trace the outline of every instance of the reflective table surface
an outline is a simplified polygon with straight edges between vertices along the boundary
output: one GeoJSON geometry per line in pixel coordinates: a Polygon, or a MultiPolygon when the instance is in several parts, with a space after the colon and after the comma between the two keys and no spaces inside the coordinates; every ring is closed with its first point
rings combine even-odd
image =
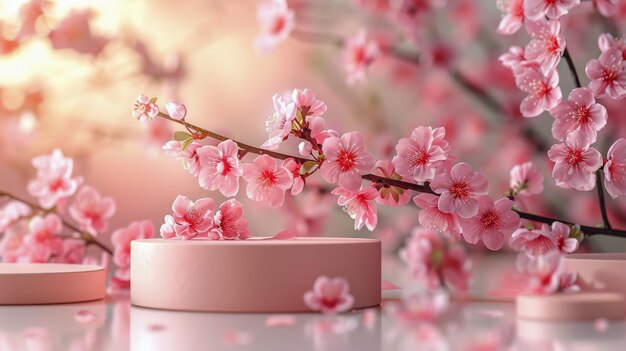
{"type": "Polygon", "coordinates": [[[546,322],[516,319],[513,303],[479,302],[453,302],[444,318],[435,323],[398,321],[381,313],[383,308],[363,310],[337,316],[325,316],[313,313],[288,315],[201,313],[153,310],[131,306],[127,294],[108,295],[105,300],[87,303],[37,306],[0,306],[0,351],[29,350],[134,350],[339,350],[462,350],[467,351],[490,350],[552,350],[556,351],[597,350],[626,351],[626,322],[603,320],[575,322],[546,322]]]}

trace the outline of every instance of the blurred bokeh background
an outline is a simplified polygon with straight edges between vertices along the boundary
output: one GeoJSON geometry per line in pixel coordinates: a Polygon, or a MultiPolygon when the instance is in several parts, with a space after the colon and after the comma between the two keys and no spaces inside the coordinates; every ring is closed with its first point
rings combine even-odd
{"type": "MultiPolygon", "coordinates": [[[[221,195],[204,191],[177,160],[163,153],[159,147],[172,137],[173,126],[159,122],[144,125],[131,118],[131,107],[139,93],[159,97],[160,104],[173,99],[187,105],[188,121],[257,146],[266,139],[265,120],[271,109],[272,95],[296,88],[311,88],[328,105],[327,126],[341,131],[358,130],[366,133],[369,149],[380,158],[392,158],[396,141],[418,125],[446,126],[455,158],[468,162],[489,176],[492,196],[502,195],[508,188],[509,171],[514,164],[533,160],[546,177],[546,193],[527,203],[529,212],[554,215],[590,226],[601,222],[595,192],[581,192],[556,188],[550,176],[551,164],[545,152],[554,142],[549,131],[553,119],[546,113],[535,119],[523,119],[517,110],[524,95],[515,86],[512,74],[496,60],[512,46],[528,42],[525,32],[503,37],[495,33],[501,14],[495,1],[456,0],[420,2],[430,11],[408,26],[389,9],[389,1],[354,0],[287,1],[296,14],[296,29],[350,37],[363,27],[375,39],[424,58],[418,65],[385,55],[370,66],[365,83],[347,84],[338,46],[289,38],[266,56],[256,53],[253,44],[259,30],[256,18],[257,1],[75,0],[0,0],[0,188],[26,197],[25,184],[35,175],[30,159],[58,147],[76,160],[75,174],[83,175],[84,181],[116,200],[118,210],[109,227],[114,229],[139,219],[149,219],[159,226],[178,193],[194,198],[221,195]]],[[[314,191],[289,199],[284,209],[271,209],[255,204],[240,193],[254,235],[271,235],[285,227],[295,227],[302,235],[378,236],[393,250],[417,222],[416,208],[409,206],[399,209],[379,208],[379,226],[373,233],[353,231],[353,222],[333,203],[337,200],[314,191]]],[[[626,26],[626,6],[612,18],[600,16],[587,0],[563,22],[568,47],[585,85],[584,64],[599,55],[597,36],[601,32],[622,33],[626,26]]],[[[626,100],[603,101],[609,112],[609,127],[600,132],[597,148],[604,155],[614,139],[626,136],[626,100]]],[[[609,200],[610,217],[617,227],[626,228],[626,202],[609,200]]],[[[594,238],[590,241],[597,249],[620,250],[621,241],[594,238]]],[[[564,62],[559,68],[564,96],[574,85],[564,62]]],[[[295,144],[286,144],[283,151],[296,154],[295,144]]]]}

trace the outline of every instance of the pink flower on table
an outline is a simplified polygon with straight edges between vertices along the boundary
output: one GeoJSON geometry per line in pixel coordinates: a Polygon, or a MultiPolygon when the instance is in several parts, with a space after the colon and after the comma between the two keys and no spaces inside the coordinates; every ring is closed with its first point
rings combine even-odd
{"type": "Polygon", "coordinates": [[[510,172],[510,187],[516,195],[534,195],[542,193],[544,189],[544,184],[543,186],[544,178],[543,176],[536,168],[531,161],[526,163],[515,165],[510,172]]]}
{"type": "Polygon", "coordinates": [[[396,147],[397,156],[394,157],[392,161],[398,173],[405,179],[412,179],[419,183],[432,180],[435,175],[437,167],[442,161],[447,159],[447,154],[451,149],[448,143],[445,139],[445,129],[441,127],[433,129],[430,127],[419,126],[413,130],[410,138],[401,138],[396,147]]]}
{"type": "Polygon", "coordinates": [[[571,253],[575,252],[579,246],[579,242],[576,238],[570,237],[570,232],[571,230],[569,225],[559,222],[553,222],[551,228],[551,234],[554,239],[556,243],[556,247],[562,254],[571,253]]]}
{"type": "Polygon", "coordinates": [[[301,164],[297,162],[292,158],[284,159],[282,166],[291,172],[293,177],[293,183],[291,187],[291,195],[297,195],[301,193],[304,188],[305,183],[304,179],[300,175],[301,164]]]}
{"type": "Polygon", "coordinates": [[[292,130],[292,123],[296,117],[297,108],[295,102],[287,102],[280,96],[276,94],[273,98],[274,109],[266,122],[266,129],[269,133],[269,137],[267,141],[262,144],[261,148],[269,150],[276,150],[280,145],[288,136],[292,130]]]}
{"type": "Polygon", "coordinates": [[[374,200],[378,197],[378,191],[372,187],[367,187],[356,192],[342,187],[337,187],[330,192],[334,195],[339,195],[338,205],[343,207],[350,217],[355,220],[354,230],[359,230],[365,225],[371,232],[377,226],[377,208],[374,200]]]}
{"type": "Polygon", "coordinates": [[[558,85],[559,81],[559,76],[557,70],[552,70],[544,76],[540,70],[536,68],[530,67],[522,70],[516,77],[516,83],[519,89],[529,94],[524,99],[520,105],[520,111],[524,117],[535,117],[545,110],[549,110],[556,106],[561,101],[562,95],[561,91],[558,85]]]}
{"type": "Polygon", "coordinates": [[[354,303],[354,298],[349,292],[349,284],[347,280],[341,277],[331,278],[324,276],[320,276],[315,281],[312,290],[305,293],[303,298],[306,306],[312,310],[317,311],[327,314],[333,314],[345,312],[351,309],[354,303]]]}
{"type": "Polygon", "coordinates": [[[0,210],[0,233],[4,232],[17,221],[31,214],[31,208],[27,205],[23,203],[18,201],[12,200],[5,204],[0,210]]]}
{"type": "Polygon", "coordinates": [[[538,20],[544,17],[548,17],[550,19],[556,19],[568,13],[573,8],[580,4],[580,0],[525,0],[524,7],[524,11],[527,17],[532,20],[538,20]]]}
{"type": "Polygon", "coordinates": [[[530,21],[526,23],[526,27],[532,39],[527,45],[525,49],[525,55],[528,60],[537,61],[541,64],[542,72],[548,73],[556,67],[565,49],[565,38],[561,31],[560,21],[556,20],[540,20],[538,21],[530,21]]]}
{"type": "Polygon", "coordinates": [[[439,210],[438,205],[439,197],[435,195],[426,193],[421,193],[413,198],[414,203],[421,208],[418,219],[421,226],[427,228],[439,231],[448,235],[453,240],[458,240],[461,236],[461,228],[458,216],[454,213],[446,213],[439,210]]]}
{"type": "Polygon", "coordinates": [[[498,0],[498,6],[504,15],[499,24],[497,29],[498,33],[508,35],[513,34],[519,30],[522,26],[524,22],[525,17],[524,6],[524,0],[498,0]]]}
{"type": "Polygon", "coordinates": [[[377,59],[381,56],[381,50],[377,42],[368,40],[366,31],[362,29],[353,37],[348,38],[345,42],[344,54],[344,67],[348,74],[347,80],[348,84],[351,84],[365,80],[367,68],[377,59]]]}
{"type": "Polygon", "coordinates": [[[292,93],[292,98],[296,105],[301,111],[306,110],[306,115],[302,118],[317,117],[321,117],[327,110],[327,106],[323,101],[316,99],[315,93],[309,89],[294,89],[292,93]]]}
{"type": "Polygon", "coordinates": [[[599,59],[594,59],[588,62],[585,70],[587,75],[590,79],[589,87],[596,97],[601,97],[608,96],[614,99],[622,99],[626,94],[626,62],[622,56],[622,52],[616,48],[609,48],[600,55],[599,59]]]}
{"type": "Polygon", "coordinates": [[[278,165],[274,159],[267,155],[260,155],[251,163],[246,163],[242,164],[243,170],[243,178],[248,182],[247,189],[247,196],[254,201],[261,201],[272,207],[280,207],[284,204],[285,191],[291,187],[293,183],[293,175],[289,170],[282,166],[278,165]]]}
{"type": "Polygon", "coordinates": [[[143,221],[139,221],[131,222],[127,227],[118,229],[114,231],[111,237],[111,241],[114,247],[113,261],[117,267],[115,274],[116,278],[125,281],[129,280],[130,267],[131,243],[133,240],[153,238],[154,228],[152,222],[145,220],[143,221]]]}
{"type": "Polygon", "coordinates": [[[108,227],[107,219],[112,217],[116,210],[116,205],[113,199],[109,197],[103,197],[92,187],[88,186],[84,186],[79,192],[69,208],[69,212],[71,216],[76,222],[80,224],[81,228],[92,234],[102,233],[106,231],[108,227]]]}
{"type": "Polygon", "coordinates": [[[63,225],[61,219],[55,214],[49,214],[44,217],[38,216],[33,217],[29,224],[29,232],[24,238],[24,244],[28,262],[37,262],[39,263],[48,262],[51,257],[61,252],[63,243],[62,237],[58,236],[62,233],[63,225]]]}
{"type": "Polygon", "coordinates": [[[185,105],[175,102],[169,102],[165,104],[165,107],[170,117],[174,119],[179,121],[183,120],[186,116],[187,112],[185,105]]]}
{"type": "Polygon", "coordinates": [[[464,218],[474,217],[478,212],[480,206],[476,197],[488,193],[489,187],[487,179],[481,174],[477,172],[473,172],[469,164],[461,162],[453,166],[449,172],[436,175],[430,185],[431,189],[440,195],[438,202],[438,206],[441,211],[447,213],[455,213],[464,218]]]}
{"type": "Polygon", "coordinates": [[[358,132],[350,132],[342,135],[341,138],[337,137],[330,137],[323,141],[322,148],[325,158],[320,168],[322,178],[330,183],[337,183],[342,187],[354,191],[359,189],[362,182],[361,175],[368,173],[374,165],[375,161],[374,156],[366,150],[364,136],[358,132]]]}
{"type": "Polygon", "coordinates": [[[493,199],[488,195],[484,195],[477,198],[479,207],[478,212],[474,217],[461,219],[462,234],[464,238],[468,243],[475,244],[482,240],[486,247],[492,250],[499,250],[503,245],[506,239],[519,227],[520,221],[519,215],[512,210],[513,201],[507,198],[502,198],[494,203],[493,199]]]}
{"type": "Polygon", "coordinates": [[[154,119],[158,115],[159,111],[158,105],[151,99],[144,95],[139,95],[133,107],[133,117],[137,119],[142,122],[148,119],[154,119]]]}
{"type": "Polygon", "coordinates": [[[520,228],[515,231],[509,239],[509,246],[516,251],[522,251],[531,256],[539,256],[557,248],[555,240],[548,226],[544,224],[541,229],[536,229],[520,228]]]}
{"type": "Polygon", "coordinates": [[[206,198],[200,199],[194,202],[184,196],[178,195],[172,206],[174,225],[174,229],[177,237],[184,239],[190,239],[200,235],[205,235],[211,230],[214,224],[213,219],[213,212],[215,207],[214,200],[210,198],[206,198]]]}
{"type": "Polygon", "coordinates": [[[267,54],[281,42],[288,38],[295,25],[294,12],[288,8],[286,0],[266,0],[259,5],[257,9],[257,19],[259,23],[261,32],[255,41],[255,47],[258,52],[262,54],[267,54]]]}
{"type": "Polygon", "coordinates": [[[248,229],[248,223],[244,216],[243,206],[235,199],[231,199],[221,204],[214,217],[214,228],[209,232],[209,237],[215,240],[222,238],[227,240],[242,239],[248,239],[251,235],[248,229]]]}
{"type": "Polygon", "coordinates": [[[593,189],[596,178],[594,172],[602,166],[602,158],[599,152],[595,149],[582,142],[576,135],[570,135],[563,144],[554,144],[548,152],[548,156],[555,164],[552,174],[557,186],[564,188],[572,188],[583,191],[587,191],[593,189]]]}
{"type": "Polygon", "coordinates": [[[614,48],[619,50],[622,54],[622,59],[626,61],[626,34],[621,37],[614,37],[609,33],[604,33],[598,36],[598,45],[601,51],[604,52],[610,49],[614,48]]]}
{"type": "Polygon", "coordinates": [[[201,165],[199,156],[197,151],[202,145],[195,141],[190,142],[185,149],[181,150],[182,145],[181,142],[173,140],[166,143],[163,147],[164,152],[169,155],[174,156],[181,160],[183,164],[184,169],[188,170],[194,177],[198,177],[201,169],[201,165]]]}
{"type": "MultiPolygon", "coordinates": [[[[402,188],[391,186],[383,186],[379,191],[379,196],[375,199],[378,204],[394,207],[402,206],[408,203],[410,199],[410,191],[402,188]]],[[[387,178],[398,180],[403,180],[402,176],[395,172],[395,168],[392,162],[388,160],[381,160],[376,162],[374,174],[387,178]]]]}
{"type": "Polygon", "coordinates": [[[196,151],[199,159],[200,169],[198,176],[199,185],[203,188],[212,191],[217,189],[225,196],[229,197],[237,195],[239,188],[239,178],[243,173],[238,154],[238,146],[234,141],[230,140],[220,142],[216,147],[210,145],[199,147],[196,151]]]}
{"type": "Polygon", "coordinates": [[[605,178],[604,181],[605,187],[608,193],[614,198],[626,195],[626,139],[620,138],[610,147],[607,156],[607,161],[604,166],[603,170],[605,178]]]}
{"type": "Polygon", "coordinates": [[[571,134],[576,134],[582,143],[594,143],[597,139],[597,132],[605,126],[607,121],[607,113],[606,108],[597,102],[589,88],[584,87],[572,90],[567,100],[561,102],[549,112],[555,119],[552,129],[552,134],[556,140],[563,141],[571,134]]]}
{"type": "Polygon", "coordinates": [[[46,208],[50,208],[57,204],[60,200],[72,196],[76,191],[81,179],[71,177],[73,170],[73,159],[64,157],[62,150],[56,149],[49,155],[44,155],[35,157],[31,160],[33,165],[37,170],[37,178],[29,182],[28,187],[28,192],[33,196],[38,198],[42,207],[46,208]]]}

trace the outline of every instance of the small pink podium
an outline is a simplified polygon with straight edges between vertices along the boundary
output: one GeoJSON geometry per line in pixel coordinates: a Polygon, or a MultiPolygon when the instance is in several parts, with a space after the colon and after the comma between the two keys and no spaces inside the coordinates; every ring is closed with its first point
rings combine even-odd
{"type": "Polygon", "coordinates": [[[172,310],[218,312],[304,312],[308,310],[303,301],[304,292],[312,289],[315,279],[321,275],[346,278],[350,285],[350,292],[355,298],[354,308],[364,308],[379,305],[381,297],[381,245],[379,240],[355,238],[298,238],[291,240],[263,240],[258,238],[239,241],[215,241],[206,239],[182,240],[148,239],[132,241],[131,246],[131,302],[137,306],[172,310]]]}

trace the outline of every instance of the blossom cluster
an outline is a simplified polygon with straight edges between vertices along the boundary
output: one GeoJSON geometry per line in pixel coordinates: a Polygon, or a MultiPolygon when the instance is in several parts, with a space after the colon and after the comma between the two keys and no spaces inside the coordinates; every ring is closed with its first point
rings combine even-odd
{"type": "Polygon", "coordinates": [[[38,200],[36,204],[0,190],[0,200],[6,196],[9,200],[0,206],[0,257],[3,262],[16,263],[79,263],[108,265],[108,257],[101,261],[87,255],[87,245],[94,244],[113,255],[113,261],[117,267],[111,281],[114,288],[125,288],[129,287],[130,241],[137,239],[152,237],[154,231],[152,223],[148,221],[130,223],[129,227],[115,230],[111,237],[114,248],[110,250],[99,237],[109,230],[109,221],[116,212],[116,202],[110,197],[103,197],[93,186],[83,185],[83,178],[74,175],[74,159],[65,156],[61,150],[56,149],[50,154],[37,156],[32,159],[32,164],[36,170],[36,177],[27,184],[28,193],[38,200]],[[71,220],[63,218],[68,215],[71,220]]]}

